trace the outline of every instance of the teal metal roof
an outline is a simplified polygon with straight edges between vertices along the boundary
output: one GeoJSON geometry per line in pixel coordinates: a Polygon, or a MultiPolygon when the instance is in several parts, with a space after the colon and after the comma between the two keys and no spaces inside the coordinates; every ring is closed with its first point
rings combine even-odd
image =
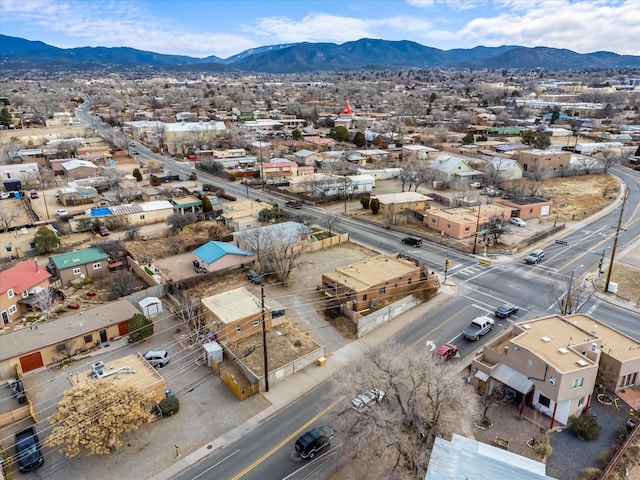
{"type": "Polygon", "coordinates": [[[108,255],[101,249],[96,247],[92,247],[72,252],[50,256],[50,259],[57,269],[60,270],[73,267],[78,265],[82,265],[107,259],[108,255]]]}

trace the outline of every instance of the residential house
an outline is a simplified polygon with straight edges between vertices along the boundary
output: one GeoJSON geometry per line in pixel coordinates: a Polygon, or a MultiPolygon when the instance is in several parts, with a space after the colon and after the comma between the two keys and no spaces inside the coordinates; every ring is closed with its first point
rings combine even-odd
{"type": "Polygon", "coordinates": [[[491,392],[497,384],[508,388],[521,412],[526,408],[534,408],[551,418],[551,429],[556,423],[567,424],[570,415],[579,415],[589,408],[596,383],[606,382],[611,386],[638,385],[638,373],[640,369],[640,351],[636,340],[621,333],[588,315],[576,314],[567,316],[553,315],[517,323],[484,346],[481,354],[474,358],[471,365],[472,381],[480,392],[491,392]]]}
{"type": "Polygon", "coordinates": [[[501,157],[493,157],[486,165],[485,170],[487,177],[487,181],[496,186],[501,184],[501,182],[506,181],[521,179],[523,175],[523,169],[517,161],[501,157]]]}
{"type": "Polygon", "coordinates": [[[69,221],[73,231],[78,231],[79,223],[87,218],[96,219],[107,221],[112,217],[117,217],[117,222],[124,225],[144,225],[165,222],[170,216],[174,214],[174,208],[171,202],[164,200],[157,200],[138,204],[131,204],[102,207],[90,209],[86,215],[76,216],[69,221]]]}
{"type": "Polygon", "coordinates": [[[297,172],[298,164],[294,161],[280,158],[276,158],[268,162],[260,163],[261,171],[261,177],[266,184],[271,185],[281,185],[288,184],[291,179],[292,178],[297,176],[297,172]]]}
{"type": "Polygon", "coordinates": [[[186,153],[185,149],[186,145],[192,145],[194,135],[200,138],[213,138],[217,135],[226,130],[225,122],[182,122],[178,123],[164,123],[162,127],[164,132],[165,142],[169,151],[171,154],[182,153],[186,153]]]}
{"type": "Polygon", "coordinates": [[[429,480],[493,479],[546,480],[555,480],[546,475],[546,464],[505,450],[500,447],[484,444],[473,439],[464,437],[453,433],[451,441],[436,436],[429,460],[429,464],[424,479],[429,480]]]}
{"type": "Polygon", "coordinates": [[[440,155],[440,151],[434,148],[423,145],[403,145],[402,150],[402,158],[403,162],[419,161],[430,160],[434,160],[440,155]]]}
{"type": "Polygon", "coordinates": [[[20,163],[18,164],[4,164],[0,165],[0,179],[2,182],[19,180],[24,184],[28,184],[40,187],[40,177],[38,165],[37,163],[20,163]]]}
{"type": "Polygon", "coordinates": [[[421,274],[421,268],[414,263],[406,259],[380,254],[371,257],[364,261],[345,266],[322,274],[322,291],[328,296],[336,299],[347,308],[356,311],[362,311],[375,307],[376,300],[380,300],[396,295],[410,292],[420,286],[421,274]]]}
{"type": "Polygon", "coordinates": [[[550,215],[551,211],[552,201],[536,197],[525,197],[527,198],[511,199],[501,199],[499,204],[512,208],[512,216],[516,216],[523,219],[538,218],[550,215]]]}
{"type": "Polygon", "coordinates": [[[482,181],[485,173],[473,169],[464,158],[462,158],[443,154],[429,164],[431,168],[441,173],[448,182],[452,182],[460,184],[468,184],[478,180],[482,181]]]}
{"type": "Polygon", "coordinates": [[[423,221],[428,228],[441,232],[444,235],[448,235],[454,238],[460,239],[472,236],[485,225],[489,224],[492,218],[504,218],[506,222],[511,218],[513,208],[508,206],[492,204],[470,207],[461,207],[446,209],[431,209],[425,212],[423,217],[423,221]]]}
{"type": "Polygon", "coordinates": [[[38,293],[49,288],[49,283],[51,275],[46,269],[42,268],[33,260],[26,260],[6,270],[0,272],[0,309],[2,321],[1,325],[5,325],[16,320],[23,315],[27,313],[32,302],[38,293]]]}
{"type": "Polygon", "coordinates": [[[170,202],[173,206],[175,213],[179,213],[183,214],[188,213],[195,213],[202,209],[202,201],[198,198],[191,195],[183,197],[174,197],[170,199],[170,202]]]}
{"type": "Polygon", "coordinates": [[[64,206],[70,206],[91,204],[95,201],[99,194],[98,190],[94,187],[90,186],[79,186],[71,187],[70,186],[62,188],[57,191],[58,201],[64,206]]]}
{"type": "Polygon", "coordinates": [[[315,166],[316,162],[322,158],[322,155],[316,152],[307,149],[303,149],[294,153],[294,158],[298,165],[315,166]]]}
{"type": "Polygon", "coordinates": [[[18,367],[25,373],[101,345],[106,346],[113,341],[128,334],[127,323],[138,311],[132,304],[125,300],[118,300],[113,302],[34,325],[34,328],[22,328],[0,335],[0,379],[15,378],[18,367]]]}
{"type": "Polygon", "coordinates": [[[97,175],[98,167],[93,163],[86,160],[72,159],[61,164],[63,174],[70,179],[79,179],[92,177],[97,175]]]}
{"type": "Polygon", "coordinates": [[[196,261],[210,272],[217,271],[222,271],[240,267],[243,265],[251,264],[255,259],[255,253],[251,251],[243,250],[231,243],[227,242],[210,241],[192,251],[196,261]]]}
{"type": "Polygon", "coordinates": [[[108,270],[108,255],[102,249],[95,247],[91,247],[71,252],[50,256],[50,263],[47,267],[53,275],[60,279],[65,286],[75,280],[94,277],[97,273],[100,274],[108,270]]]}
{"type": "Polygon", "coordinates": [[[518,151],[518,161],[523,169],[523,175],[529,178],[540,178],[563,175],[569,170],[571,162],[571,152],[558,150],[546,150],[533,149],[529,150],[518,151]]]}
{"type": "Polygon", "coordinates": [[[270,308],[271,299],[265,298],[264,314],[262,308],[262,300],[251,293],[244,286],[236,289],[201,299],[202,312],[204,321],[210,331],[215,333],[217,338],[222,341],[231,342],[258,332],[262,329],[262,319],[264,315],[265,328],[270,328],[286,321],[282,308],[270,308]]]}
{"type": "Polygon", "coordinates": [[[402,192],[372,195],[370,199],[377,199],[380,203],[380,212],[393,211],[401,214],[408,210],[419,212],[424,212],[430,207],[428,202],[433,200],[432,198],[417,192],[402,192]]]}
{"type": "Polygon", "coordinates": [[[258,220],[259,212],[266,208],[272,208],[267,204],[247,199],[230,202],[225,202],[222,206],[222,216],[225,222],[226,226],[236,232],[250,229],[258,227],[260,223],[258,220]]]}

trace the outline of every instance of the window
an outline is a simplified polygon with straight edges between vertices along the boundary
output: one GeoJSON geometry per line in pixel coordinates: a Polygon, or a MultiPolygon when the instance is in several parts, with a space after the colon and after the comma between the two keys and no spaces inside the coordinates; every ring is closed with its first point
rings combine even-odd
{"type": "Polygon", "coordinates": [[[580,398],[578,403],[578,407],[582,406],[584,404],[585,398],[584,396],[580,398]]]}
{"type": "Polygon", "coordinates": [[[99,263],[94,263],[92,266],[94,270],[101,269],[102,266],[101,263],[97,262],[99,263]]]}
{"type": "Polygon", "coordinates": [[[8,298],[13,298],[14,294],[14,293],[13,289],[9,289],[8,291],[7,289],[7,294],[8,298]]]}
{"type": "Polygon", "coordinates": [[[80,275],[81,271],[81,269],[79,268],[74,268],[73,270],[73,274],[76,275],[80,275]]]}
{"type": "Polygon", "coordinates": [[[577,388],[582,386],[584,382],[584,378],[582,377],[578,378],[573,379],[572,383],[571,388],[577,388]]]}
{"type": "Polygon", "coordinates": [[[29,296],[29,292],[26,290],[22,292],[22,296],[23,298],[27,298],[29,296]]]}
{"type": "Polygon", "coordinates": [[[254,319],[253,322],[253,326],[255,327],[260,325],[260,319],[254,319]]]}
{"type": "Polygon", "coordinates": [[[412,277],[408,278],[407,283],[409,286],[412,282],[412,278],[410,278],[412,277]]]}
{"type": "Polygon", "coordinates": [[[450,229],[451,227],[451,225],[449,224],[447,224],[447,229],[450,229]]]}
{"type": "Polygon", "coordinates": [[[364,294],[362,300],[365,301],[367,300],[367,294],[364,294]]]}
{"type": "Polygon", "coordinates": [[[386,287],[383,287],[379,289],[378,292],[379,295],[384,295],[386,292],[386,287]]]}
{"type": "Polygon", "coordinates": [[[466,227],[465,227],[464,231],[467,232],[471,231],[470,230],[470,227],[468,226],[466,227]]]}
{"type": "Polygon", "coordinates": [[[89,334],[84,336],[84,342],[85,344],[89,344],[93,342],[93,338],[91,334],[89,334]]]}
{"type": "Polygon", "coordinates": [[[432,218],[431,221],[431,222],[435,224],[436,222],[437,224],[437,220],[436,218],[432,218]]]}
{"type": "Polygon", "coordinates": [[[11,305],[8,310],[10,315],[13,314],[15,314],[17,311],[17,307],[15,305],[11,305]]]}
{"type": "Polygon", "coordinates": [[[143,214],[141,214],[139,218],[141,220],[145,220],[145,215],[143,214]]]}
{"type": "Polygon", "coordinates": [[[236,328],[236,330],[239,334],[242,330],[242,326],[241,325],[237,325],[236,328]]]}
{"type": "Polygon", "coordinates": [[[538,401],[541,405],[549,409],[551,400],[547,397],[541,394],[540,395],[538,401]]]}

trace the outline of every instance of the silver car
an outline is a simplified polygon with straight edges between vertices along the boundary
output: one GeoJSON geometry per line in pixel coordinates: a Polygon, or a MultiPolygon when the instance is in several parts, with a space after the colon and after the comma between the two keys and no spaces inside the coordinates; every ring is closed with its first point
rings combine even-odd
{"type": "Polygon", "coordinates": [[[373,404],[382,402],[386,396],[385,392],[377,388],[373,388],[369,390],[358,395],[351,400],[351,406],[355,411],[361,412],[373,404]]]}

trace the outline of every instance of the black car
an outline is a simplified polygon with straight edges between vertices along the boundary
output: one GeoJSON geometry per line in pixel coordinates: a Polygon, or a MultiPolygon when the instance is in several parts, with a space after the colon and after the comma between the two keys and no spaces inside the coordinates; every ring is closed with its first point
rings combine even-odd
{"type": "Polygon", "coordinates": [[[302,204],[300,202],[294,201],[289,201],[285,203],[285,206],[291,208],[298,209],[302,208],[302,204]]]}
{"type": "Polygon", "coordinates": [[[324,448],[329,446],[335,435],[334,431],[330,426],[327,425],[309,430],[298,439],[295,444],[295,451],[303,459],[310,459],[314,458],[315,454],[324,448]]]}
{"type": "Polygon", "coordinates": [[[512,315],[514,315],[518,312],[519,308],[516,306],[509,304],[504,304],[496,309],[495,314],[496,317],[501,318],[507,318],[512,315]]]}
{"type": "Polygon", "coordinates": [[[422,239],[418,237],[410,236],[402,239],[402,244],[409,245],[415,247],[420,247],[422,244],[422,239]]]}

